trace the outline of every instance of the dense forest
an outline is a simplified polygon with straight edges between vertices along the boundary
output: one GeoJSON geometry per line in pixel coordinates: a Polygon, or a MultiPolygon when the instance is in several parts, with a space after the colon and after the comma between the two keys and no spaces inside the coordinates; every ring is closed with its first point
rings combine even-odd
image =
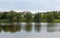
{"type": "Polygon", "coordinates": [[[56,11],[44,12],[38,12],[34,14],[33,15],[30,11],[20,12],[16,12],[12,10],[10,11],[6,12],[8,11],[4,12],[0,12],[0,23],[4,22],[5,23],[11,22],[9,23],[14,22],[60,22],[60,11],[56,11]]]}

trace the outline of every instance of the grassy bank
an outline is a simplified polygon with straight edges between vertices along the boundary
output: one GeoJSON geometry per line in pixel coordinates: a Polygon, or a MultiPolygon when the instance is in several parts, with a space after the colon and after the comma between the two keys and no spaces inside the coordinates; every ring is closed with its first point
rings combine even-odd
{"type": "MultiPolygon", "coordinates": [[[[9,20],[7,19],[0,19],[0,23],[9,23],[9,20]]],[[[60,23],[60,19],[54,19],[54,21],[52,22],[56,23],[60,23]]],[[[47,20],[41,20],[41,22],[47,22],[47,20]]],[[[17,21],[20,22],[24,22],[24,20],[19,21],[21,20],[17,21]]]]}
{"type": "Polygon", "coordinates": [[[55,24],[56,23],[60,23],[60,19],[54,19],[55,24]]]}
{"type": "MultiPolygon", "coordinates": [[[[60,19],[54,19],[54,21],[52,22],[56,23],[60,23],[60,19]]],[[[47,20],[41,20],[41,22],[47,22],[47,20]]]]}
{"type": "Polygon", "coordinates": [[[0,19],[0,23],[8,23],[9,20],[7,19],[0,19]]]}

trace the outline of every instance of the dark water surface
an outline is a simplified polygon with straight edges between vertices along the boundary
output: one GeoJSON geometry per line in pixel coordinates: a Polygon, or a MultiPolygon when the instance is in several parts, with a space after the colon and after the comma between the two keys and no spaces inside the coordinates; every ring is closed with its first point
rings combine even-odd
{"type": "Polygon", "coordinates": [[[60,38],[60,23],[18,23],[16,24],[0,24],[0,38],[60,38]]]}

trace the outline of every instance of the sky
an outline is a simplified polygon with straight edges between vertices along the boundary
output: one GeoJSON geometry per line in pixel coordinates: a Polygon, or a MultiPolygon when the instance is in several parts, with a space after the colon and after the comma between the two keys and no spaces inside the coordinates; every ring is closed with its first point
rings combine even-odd
{"type": "Polygon", "coordinates": [[[0,0],[0,9],[1,11],[8,10],[23,11],[53,11],[58,10],[59,12],[60,8],[60,0],[0,0]]]}

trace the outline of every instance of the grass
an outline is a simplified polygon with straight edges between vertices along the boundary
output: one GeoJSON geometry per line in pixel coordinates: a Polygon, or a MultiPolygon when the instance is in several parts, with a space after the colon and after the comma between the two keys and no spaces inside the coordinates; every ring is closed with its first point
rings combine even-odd
{"type": "MultiPolygon", "coordinates": [[[[53,23],[60,23],[60,19],[54,19],[53,23]]],[[[41,22],[47,22],[47,20],[41,20],[41,22]]]]}
{"type": "Polygon", "coordinates": [[[55,24],[56,23],[60,23],[60,19],[54,19],[55,24]]]}
{"type": "MultiPolygon", "coordinates": [[[[0,23],[8,23],[10,21],[7,19],[0,19],[0,23]]],[[[54,21],[52,22],[56,23],[60,23],[60,19],[54,19],[54,21]]],[[[41,22],[47,22],[47,20],[41,20],[41,22]]],[[[24,20],[20,20],[17,22],[24,22],[24,20]]]]}
{"type": "Polygon", "coordinates": [[[8,23],[8,19],[0,19],[0,23],[8,23]]]}
{"type": "Polygon", "coordinates": [[[44,20],[42,20],[41,18],[41,22],[47,22],[47,20],[42,19],[44,20]]]}

